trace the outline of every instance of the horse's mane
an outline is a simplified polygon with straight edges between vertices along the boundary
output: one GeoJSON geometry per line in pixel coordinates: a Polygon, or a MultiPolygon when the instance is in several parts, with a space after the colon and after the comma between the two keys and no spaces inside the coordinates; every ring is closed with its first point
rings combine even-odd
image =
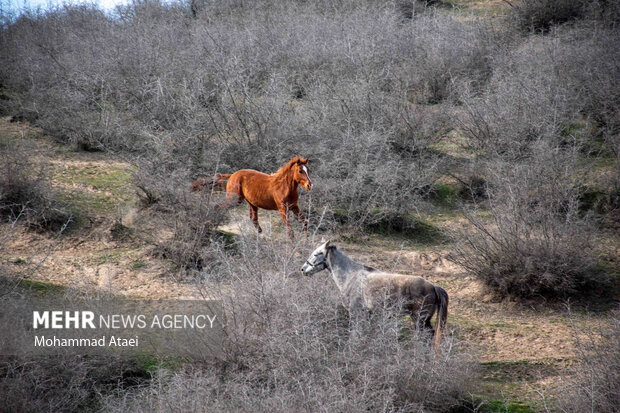
{"type": "Polygon", "coordinates": [[[276,172],[271,175],[278,180],[283,180],[288,181],[293,178],[289,172],[292,170],[293,165],[299,162],[306,163],[307,159],[303,162],[305,159],[300,156],[296,156],[290,160],[276,171],[276,172]]]}

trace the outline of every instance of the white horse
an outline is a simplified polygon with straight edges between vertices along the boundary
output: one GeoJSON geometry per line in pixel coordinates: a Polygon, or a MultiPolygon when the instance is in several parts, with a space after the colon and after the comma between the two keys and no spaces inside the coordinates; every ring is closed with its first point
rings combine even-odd
{"type": "Polygon", "coordinates": [[[345,305],[350,312],[363,309],[371,312],[386,303],[398,304],[402,303],[403,312],[410,316],[412,320],[418,320],[418,327],[433,329],[431,322],[433,316],[437,311],[437,319],[434,331],[434,345],[438,344],[441,337],[441,331],[445,326],[448,314],[448,294],[444,289],[418,276],[391,273],[387,273],[355,262],[328,241],[315,249],[306,261],[301,270],[304,275],[308,276],[327,268],[331,273],[333,279],[341,293],[345,305]]]}

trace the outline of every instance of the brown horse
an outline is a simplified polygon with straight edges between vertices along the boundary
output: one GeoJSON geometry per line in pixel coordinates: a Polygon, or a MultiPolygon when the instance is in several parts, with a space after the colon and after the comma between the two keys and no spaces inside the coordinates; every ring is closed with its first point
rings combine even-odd
{"type": "Polygon", "coordinates": [[[292,211],[303,223],[304,232],[307,232],[307,222],[298,205],[298,186],[300,185],[309,192],[312,188],[312,183],[309,177],[309,171],[307,165],[308,159],[297,156],[285,163],[277,172],[269,175],[255,170],[247,169],[240,170],[232,174],[219,174],[213,179],[193,182],[192,191],[197,191],[208,185],[215,189],[228,179],[226,187],[228,205],[239,204],[245,199],[248,203],[250,208],[250,216],[259,233],[263,230],[258,223],[258,209],[278,210],[287,228],[289,236],[294,240],[294,235],[288,220],[288,210],[292,211]]]}

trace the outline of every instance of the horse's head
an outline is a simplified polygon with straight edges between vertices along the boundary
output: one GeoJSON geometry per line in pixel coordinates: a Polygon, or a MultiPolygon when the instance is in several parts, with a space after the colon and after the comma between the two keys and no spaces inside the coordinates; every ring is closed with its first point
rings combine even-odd
{"type": "Polygon", "coordinates": [[[312,253],[306,261],[301,270],[303,275],[309,276],[324,269],[328,268],[327,260],[327,256],[329,252],[330,246],[329,247],[330,242],[327,241],[312,252],[312,253]]]}
{"type": "Polygon", "coordinates": [[[297,157],[295,162],[292,166],[294,181],[296,182],[309,192],[312,188],[312,183],[309,177],[309,171],[307,166],[308,158],[297,157]]]}

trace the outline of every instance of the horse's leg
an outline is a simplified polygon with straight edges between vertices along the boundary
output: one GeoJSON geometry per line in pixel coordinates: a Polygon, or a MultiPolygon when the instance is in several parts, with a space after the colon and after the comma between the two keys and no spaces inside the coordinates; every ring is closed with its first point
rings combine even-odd
{"type": "Polygon", "coordinates": [[[232,192],[227,192],[226,196],[226,200],[216,205],[216,209],[221,210],[226,210],[235,206],[237,206],[242,203],[244,199],[241,194],[236,193],[232,192]]]}
{"type": "Polygon", "coordinates": [[[291,227],[289,222],[288,221],[288,211],[287,207],[283,204],[278,204],[278,210],[280,213],[283,221],[287,229],[289,237],[290,237],[293,242],[294,240],[294,235],[291,227]]]}
{"type": "Polygon", "coordinates": [[[308,236],[307,227],[308,222],[307,222],[306,218],[301,211],[298,205],[296,204],[291,207],[291,210],[296,216],[303,224],[303,229],[306,237],[308,236]]]}
{"type": "Polygon", "coordinates": [[[226,196],[225,207],[231,207],[236,206],[241,204],[244,199],[241,188],[237,178],[236,180],[234,176],[228,180],[226,187],[226,196]]]}
{"type": "Polygon", "coordinates": [[[258,219],[258,207],[255,206],[251,204],[249,204],[250,212],[250,216],[254,224],[258,231],[258,233],[262,233],[262,229],[259,224],[258,219]]]}
{"type": "Polygon", "coordinates": [[[423,331],[427,325],[428,319],[425,313],[421,311],[417,311],[411,313],[412,320],[418,330],[423,331]]]}
{"type": "Polygon", "coordinates": [[[347,308],[343,304],[338,304],[336,308],[336,324],[339,330],[346,332],[350,324],[350,314],[347,308]]]}
{"type": "Polygon", "coordinates": [[[434,334],[434,329],[431,323],[432,317],[434,313],[434,307],[432,303],[423,305],[419,312],[418,327],[421,334],[425,334],[423,336],[431,341],[434,334]]]}
{"type": "Polygon", "coordinates": [[[431,322],[432,317],[428,315],[424,324],[424,330],[429,332],[430,333],[430,337],[433,337],[435,332],[435,330],[432,325],[431,322]]]}

